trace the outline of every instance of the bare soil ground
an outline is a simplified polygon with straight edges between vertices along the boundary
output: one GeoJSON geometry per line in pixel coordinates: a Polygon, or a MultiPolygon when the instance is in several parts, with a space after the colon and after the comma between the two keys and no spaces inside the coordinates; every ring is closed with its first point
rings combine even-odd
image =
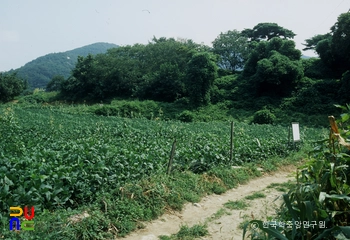
{"type": "Polygon", "coordinates": [[[282,193],[274,188],[265,188],[273,183],[283,183],[294,179],[296,167],[288,166],[270,174],[263,174],[263,176],[252,180],[245,185],[241,185],[236,188],[232,189],[221,195],[210,195],[205,197],[198,203],[187,203],[181,212],[170,212],[163,215],[158,219],[150,222],[144,223],[146,228],[135,231],[123,239],[130,240],[152,240],[159,239],[159,236],[175,234],[179,231],[182,225],[192,226],[199,223],[207,223],[209,234],[201,239],[207,240],[212,239],[242,239],[243,231],[239,226],[243,221],[255,219],[264,221],[269,216],[274,216],[282,201],[282,193]],[[230,210],[225,208],[223,204],[229,201],[236,201],[243,200],[249,204],[249,207],[243,210],[230,210]],[[250,200],[244,199],[255,192],[263,192],[267,197],[250,200]],[[219,218],[214,216],[215,213],[224,207],[226,213],[219,218]]]}

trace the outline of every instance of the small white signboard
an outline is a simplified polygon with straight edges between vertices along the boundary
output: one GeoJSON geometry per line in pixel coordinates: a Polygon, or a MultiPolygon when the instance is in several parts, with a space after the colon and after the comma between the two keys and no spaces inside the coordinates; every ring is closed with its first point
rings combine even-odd
{"type": "Polygon", "coordinates": [[[293,122],[292,123],[292,127],[293,139],[294,143],[296,141],[300,141],[300,134],[299,127],[299,123],[293,122]]]}

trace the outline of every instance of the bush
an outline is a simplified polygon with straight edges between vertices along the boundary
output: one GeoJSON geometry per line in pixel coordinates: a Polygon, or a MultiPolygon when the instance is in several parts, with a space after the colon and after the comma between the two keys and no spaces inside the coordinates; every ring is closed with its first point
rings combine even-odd
{"type": "Polygon", "coordinates": [[[104,106],[102,107],[97,109],[93,112],[97,115],[106,116],[117,116],[119,113],[118,109],[114,107],[110,106],[104,106]]]}
{"type": "Polygon", "coordinates": [[[123,100],[119,101],[117,100],[113,100],[110,104],[120,112],[120,116],[132,118],[136,116],[142,116],[147,118],[151,118],[153,115],[159,111],[159,107],[157,103],[156,102],[151,100],[141,101],[135,100],[131,101],[123,100]]]}
{"type": "Polygon", "coordinates": [[[187,110],[186,110],[182,112],[178,115],[178,120],[182,121],[183,122],[192,122],[194,119],[194,115],[191,111],[187,110]]]}
{"type": "Polygon", "coordinates": [[[258,111],[254,113],[253,123],[262,124],[270,124],[274,123],[274,122],[276,118],[274,114],[269,111],[271,110],[265,109],[261,110],[258,111]]]}
{"type": "Polygon", "coordinates": [[[190,102],[189,98],[185,97],[181,97],[183,98],[180,98],[174,101],[175,104],[187,106],[191,103],[190,102]]]}
{"type": "Polygon", "coordinates": [[[14,99],[14,97],[18,96],[26,87],[26,86],[25,82],[17,77],[15,73],[13,74],[6,74],[0,73],[0,101],[3,102],[7,102],[14,99]]]}
{"type": "Polygon", "coordinates": [[[37,88],[30,92],[27,91],[25,96],[24,96],[19,99],[19,103],[26,103],[33,104],[42,103],[46,103],[54,101],[56,98],[57,100],[57,92],[46,92],[42,89],[39,89],[37,88]]]}

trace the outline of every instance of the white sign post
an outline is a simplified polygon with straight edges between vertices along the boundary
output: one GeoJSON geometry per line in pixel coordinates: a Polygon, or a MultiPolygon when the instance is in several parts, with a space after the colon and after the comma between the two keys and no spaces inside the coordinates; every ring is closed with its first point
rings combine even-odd
{"type": "Polygon", "coordinates": [[[293,140],[294,142],[299,141],[300,141],[300,134],[299,127],[299,123],[295,122],[292,122],[292,126],[293,140]]]}

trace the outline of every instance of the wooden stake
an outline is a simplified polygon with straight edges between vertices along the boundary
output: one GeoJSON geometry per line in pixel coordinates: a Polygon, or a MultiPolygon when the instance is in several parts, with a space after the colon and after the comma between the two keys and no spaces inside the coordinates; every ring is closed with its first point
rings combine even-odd
{"type": "Polygon", "coordinates": [[[231,130],[230,145],[230,163],[232,163],[233,153],[233,141],[234,127],[234,123],[232,120],[231,125],[231,130]]]}
{"type": "Polygon", "coordinates": [[[171,171],[173,159],[175,151],[176,145],[176,139],[175,139],[172,145],[171,153],[170,154],[170,158],[168,164],[167,174],[169,175],[171,171]]]}

